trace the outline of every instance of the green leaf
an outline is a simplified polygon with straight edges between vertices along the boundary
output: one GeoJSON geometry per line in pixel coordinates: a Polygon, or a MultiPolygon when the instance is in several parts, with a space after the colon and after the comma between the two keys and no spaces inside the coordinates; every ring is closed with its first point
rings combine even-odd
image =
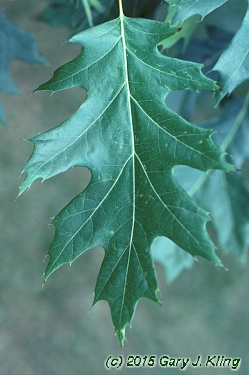
{"type": "Polygon", "coordinates": [[[202,19],[208,14],[226,2],[228,0],[180,0],[177,4],[177,11],[172,21],[174,22],[186,20],[188,18],[194,15],[201,15],[202,19]]]}
{"type": "Polygon", "coordinates": [[[235,35],[230,44],[228,48],[224,51],[215,65],[213,69],[214,71],[218,71],[220,75],[219,83],[223,91],[222,91],[217,94],[217,104],[228,94],[229,94],[240,84],[249,78],[249,42],[248,38],[249,30],[249,11],[248,9],[241,26],[235,35]]]}
{"type": "Polygon", "coordinates": [[[217,89],[216,84],[201,73],[201,65],[162,56],[157,47],[161,40],[174,34],[177,30],[164,23],[142,19],[132,19],[124,16],[122,12],[119,18],[77,35],[70,40],[83,45],[83,51],[77,58],[58,69],[51,80],[38,89],[56,91],[77,86],[87,88],[87,99],[75,114],[56,128],[31,139],[35,146],[33,154],[25,168],[27,175],[21,187],[20,194],[38,178],[46,179],[76,166],[88,166],[92,175],[89,186],[54,218],[55,237],[49,251],[50,258],[45,274],[45,279],[61,265],[72,262],[87,250],[95,246],[103,246],[105,254],[96,285],[94,304],[100,300],[107,300],[110,306],[113,322],[121,344],[125,341],[125,325],[131,322],[137,302],[144,297],[158,302],[156,294],[158,288],[153,264],[150,253],[151,244],[159,236],[166,236],[194,256],[200,255],[220,266],[220,261],[214,251],[214,246],[206,232],[205,225],[209,218],[208,214],[196,204],[177,183],[172,173],[174,166],[182,164],[205,171],[211,169],[233,170],[232,166],[224,161],[222,152],[210,139],[211,132],[193,126],[165,106],[165,97],[170,91],[179,90],[217,89]]]}

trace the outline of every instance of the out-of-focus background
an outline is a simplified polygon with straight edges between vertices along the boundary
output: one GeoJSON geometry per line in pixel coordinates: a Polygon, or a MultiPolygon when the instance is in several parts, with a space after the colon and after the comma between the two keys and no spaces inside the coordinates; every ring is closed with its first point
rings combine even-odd
{"type": "MultiPolygon", "coordinates": [[[[22,92],[20,96],[0,95],[0,101],[6,107],[7,127],[1,127],[0,150],[0,229],[0,375],[93,375],[106,373],[104,362],[109,355],[168,355],[172,357],[191,357],[193,362],[199,354],[204,362],[208,355],[220,355],[243,358],[239,373],[247,374],[249,370],[249,267],[236,262],[232,256],[221,256],[228,270],[220,270],[203,260],[196,262],[193,268],[183,272],[173,284],[168,284],[161,266],[156,264],[162,307],[148,300],[140,300],[131,329],[127,326],[127,340],[122,350],[115,336],[108,305],[102,301],[91,310],[94,287],[103,256],[103,249],[90,250],[82,256],[71,266],[65,265],[53,274],[42,290],[43,276],[47,260],[44,259],[54,234],[54,228],[48,225],[53,217],[77,194],[86,186],[90,174],[82,168],[75,168],[64,174],[43,182],[37,181],[28,192],[16,199],[22,178],[21,172],[32,151],[32,144],[23,140],[32,137],[57,125],[72,114],[84,100],[84,91],[76,89],[57,93],[43,92],[30,94],[40,84],[48,80],[55,69],[78,55],[80,51],[79,46],[65,44],[69,37],[69,31],[62,28],[54,30],[35,20],[35,15],[44,8],[45,2],[24,0],[15,1],[1,0],[0,9],[5,9],[8,16],[19,28],[36,35],[39,52],[50,62],[50,66],[31,65],[17,60],[11,64],[10,74],[22,92]]],[[[124,368],[119,372],[124,375],[143,374],[180,374],[181,371],[168,368],[124,368]]],[[[226,375],[230,373],[230,369],[212,368],[189,368],[185,371],[188,375],[204,373],[226,375]]]]}

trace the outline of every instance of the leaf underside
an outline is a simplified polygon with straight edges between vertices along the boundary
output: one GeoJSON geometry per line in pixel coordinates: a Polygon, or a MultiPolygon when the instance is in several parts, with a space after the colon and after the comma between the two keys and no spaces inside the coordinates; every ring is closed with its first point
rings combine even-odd
{"type": "Polygon", "coordinates": [[[77,35],[70,40],[81,45],[85,48],[77,58],[58,69],[51,80],[38,89],[55,91],[79,86],[87,89],[87,99],[74,115],[55,128],[32,139],[34,151],[25,168],[27,174],[20,190],[20,194],[38,178],[47,179],[75,166],[87,166],[91,172],[91,181],[87,188],[65,207],[54,219],[55,237],[49,251],[50,258],[45,274],[45,279],[63,264],[70,263],[87,250],[95,246],[103,246],[105,254],[96,285],[94,303],[105,299],[110,305],[113,322],[121,344],[125,341],[125,325],[131,322],[137,302],[142,296],[157,302],[157,282],[150,250],[153,241],[159,236],[166,236],[194,256],[199,255],[221,266],[220,260],[215,254],[213,245],[206,232],[205,226],[209,218],[208,214],[196,204],[178,184],[173,175],[174,166],[182,164],[205,171],[211,169],[232,170],[232,166],[225,162],[221,151],[210,139],[211,132],[191,125],[165,106],[165,98],[168,93],[175,90],[217,89],[216,85],[202,74],[200,65],[162,56],[157,47],[160,41],[173,34],[177,31],[164,23],[149,20],[127,18],[122,13],[119,18],[77,35]]]}
{"type": "MultiPolygon", "coordinates": [[[[222,54],[215,65],[213,69],[214,71],[218,71],[220,75],[219,82],[222,89],[217,95],[217,104],[228,94],[229,94],[238,86],[245,81],[249,79],[249,42],[248,38],[249,28],[249,8],[248,8],[244,18],[241,26],[236,33],[228,47],[222,54]]],[[[249,4],[249,0],[247,0],[248,6],[249,4]]]]}
{"type": "Polygon", "coordinates": [[[182,21],[194,15],[199,15],[203,18],[214,10],[219,7],[223,4],[227,2],[227,0],[180,0],[177,4],[177,10],[175,15],[173,19],[173,22],[182,21]]]}

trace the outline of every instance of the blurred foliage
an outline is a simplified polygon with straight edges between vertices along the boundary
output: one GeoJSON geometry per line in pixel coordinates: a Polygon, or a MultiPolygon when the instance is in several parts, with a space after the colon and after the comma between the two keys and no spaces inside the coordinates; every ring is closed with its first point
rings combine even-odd
{"type": "MultiPolygon", "coordinates": [[[[36,47],[36,39],[32,34],[25,32],[13,24],[9,19],[3,10],[0,14],[0,92],[7,94],[18,94],[19,90],[11,78],[9,72],[10,66],[13,60],[20,60],[24,61],[28,63],[39,63],[45,65],[48,63],[39,53],[36,47]]],[[[6,125],[6,120],[3,106],[0,104],[0,122],[4,125],[6,125]]]]}
{"type": "MultiPolygon", "coordinates": [[[[46,23],[52,28],[66,26],[70,29],[73,35],[92,26],[98,25],[102,23],[118,17],[119,13],[118,2],[115,0],[98,0],[100,1],[93,0],[87,1],[78,0],[75,5],[75,0],[47,0],[47,7],[38,15],[38,19],[46,23]],[[91,10],[91,14],[89,14],[89,10],[91,10]],[[90,5],[88,8],[86,4],[90,5]]],[[[155,0],[152,2],[149,0],[126,0],[123,5],[125,16],[136,17],[151,17],[156,7],[160,4],[160,0],[155,0]]]]}

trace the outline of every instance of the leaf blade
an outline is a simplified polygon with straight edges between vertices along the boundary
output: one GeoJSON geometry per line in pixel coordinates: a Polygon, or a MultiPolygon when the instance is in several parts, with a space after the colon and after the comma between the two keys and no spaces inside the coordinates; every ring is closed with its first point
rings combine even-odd
{"type": "Polygon", "coordinates": [[[78,42],[85,48],[78,58],[58,69],[51,80],[39,89],[59,90],[76,86],[85,87],[88,93],[86,100],[75,114],[58,127],[34,138],[35,150],[25,169],[27,175],[21,189],[22,193],[37,178],[49,178],[74,166],[87,166],[92,174],[91,182],[85,191],[78,195],[54,220],[55,238],[49,250],[50,259],[45,274],[45,279],[63,264],[72,262],[83,253],[94,246],[103,246],[105,253],[96,286],[94,304],[103,298],[109,303],[115,328],[122,345],[124,340],[125,325],[131,322],[138,299],[145,297],[157,301],[157,282],[150,251],[153,240],[160,235],[168,237],[194,256],[201,255],[221,266],[219,258],[215,255],[214,247],[204,228],[209,217],[177,184],[172,172],[175,165],[184,164],[203,170],[218,168],[225,170],[232,170],[231,166],[223,160],[223,153],[210,139],[211,132],[194,127],[166,107],[165,98],[170,91],[179,90],[217,89],[216,84],[202,74],[200,65],[169,58],[160,54],[156,45],[167,36],[171,36],[176,30],[162,23],[150,20],[132,19],[122,16],[118,19],[79,34],[72,39],[78,42]],[[96,73],[104,72],[101,84],[96,86],[96,73]],[[91,46],[94,40],[95,49],[91,46]]]}

